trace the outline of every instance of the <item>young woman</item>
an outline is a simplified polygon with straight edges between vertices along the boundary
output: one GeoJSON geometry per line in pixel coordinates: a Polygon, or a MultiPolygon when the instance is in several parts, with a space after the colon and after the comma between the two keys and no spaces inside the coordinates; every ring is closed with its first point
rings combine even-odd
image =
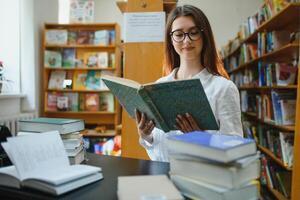
{"type": "MultiPolygon", "coordinates": [[[[221,61],[216,50],[213,34],[207,18],[201,10],[196,7],[190,5],[186,5],[175,8],[169,15],[166,27],[165,40],[165,70],[168,75],[159,79],[157,82],[177,80],[195,78],[199,78],[203,86],[215,116],[221,129],[215,133],[231,134],[242,136],[242,130],[240,104],[238,89],[230,79],[224,69],[221,61]]],[[[176,128],[177,130],[166,133],[156,127],[151,119],[147,119],[147,115],[136,110],[136,119],[138,131],[140,138],[140,143],[146,150],[149,156],[152,160],[168,162],[168,153],[166,143],[166,139],[169,135],[180,134],[197,130],[202,130],[195,121],[188,113],[184,115],[178,115],[176,119],[177,124],[176,128]]]]}

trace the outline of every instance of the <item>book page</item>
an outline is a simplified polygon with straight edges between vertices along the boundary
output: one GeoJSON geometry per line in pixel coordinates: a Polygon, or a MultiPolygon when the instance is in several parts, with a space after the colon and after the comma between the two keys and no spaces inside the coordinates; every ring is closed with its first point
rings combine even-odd
{"type": "Polygon", "coordinates": [[[59,135],[58,131],[53,131],[49,132],[39,134],[30,135],[23,137],[18,137],[8,138],[9,153],[13,159],[14,164],[19,172],[21,180],[28,178],[35,174],[39,174],[51,169],[56,168],[62,168],[70,166],[62,141],[59,135]]]}

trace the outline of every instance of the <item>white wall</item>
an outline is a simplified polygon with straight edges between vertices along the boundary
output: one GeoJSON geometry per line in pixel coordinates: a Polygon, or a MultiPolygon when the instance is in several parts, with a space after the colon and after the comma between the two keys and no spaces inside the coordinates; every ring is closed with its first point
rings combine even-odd
{"type": "Polygon", "coordinates": [[[232,39],[236,36],[239,26],[243,22],[247,20],[247,17],[253,15],[258,9],[262,4],[263,0],[179,0],[178,3],[179,5],[188,4],[196,6],[202,10],[208,18],[213,31],[216,43],[218,48],[227,44],[228,40],[232,39]]]}

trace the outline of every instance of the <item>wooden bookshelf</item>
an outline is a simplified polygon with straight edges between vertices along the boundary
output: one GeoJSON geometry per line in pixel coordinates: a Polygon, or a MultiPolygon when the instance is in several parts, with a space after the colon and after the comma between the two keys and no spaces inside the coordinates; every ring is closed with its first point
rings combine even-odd
{"type": "MultiPolygon", "coordinates": [[[[257,117],[257,113],[249,112],[243,112],[243,116],[244,116],[255,124],[259,124],[264,126],[284,132],[294,133],[294,158],[292,167],[288,167],[268,149],[259,145],[258,148],[264,154],[285,170],[292,173],[292,182],[291,199],[296,200],[300,199],[300,120],[300,75],[299,71],[300,65],[298,61],[297,85],[279,86],[267,86],[245,85],[238,86],[240,91],[248,91],[254,94],[260,95],[268,93],[272,90],[282,90],[295,91],[297,95],[296,104],[296,122],[295,126],[285,126],[277,125],[270,121],[265,121],[257,117]]],[[[282,30],[295,31],[300,29],[300,3],[291,3],[262,24],[249,36],[240,42],[240,45],[225,55],[224,59],[230,59],[230,57],[238,55],[243,44],[256,43],[258,39],[258,35],[260,32],[269,31],[282,30]]],[[[274,62],[290,62],[295,59],[299,59],[300,55],[300,46],[299,41],[282,46],[282,47],[236,67],[228,72],[230,75],[234,76],[238,73],[243,72],[246,70],[257,70],[259,62],[267,63],[274,62]]],[[[271,188],[267,185],[268,190],[279,200],[287,200],[289,199],[279,192],[278,190],[271,188]]]]}
{"type": "Polygon", "coordinates": [[[248,37],[241,41],[239,46],[233,50],[225,57],[223,59],[230,57],[238,52],[242,44],[247,43],[256,42],[257,40],[257,34],[260,32],[265,30],[268,31],[283,29],[284,28],[285,29],[290,27],[290,26],[295,28],[292,29],[296,29],[300,22],[299,16],[300,8],[300,3],[293,3],[289,4],[283,9],[270,19],[266,21],[258,27],[256,31],[255,31],[250,35],[248,37]]]}
{"type": "Polygon", "coordinates": [[[259,150],[260,150],[265,154],[269,156],[274,161],[283,168],[289,171],[293,170],[291,169],[293,168],[288,167],[278,158],[268,149],[260,145],[258,145],[259,150]]]}
{"type": "Polygon", "coordinates": [[[293,58],[297,58],[299,53],[299,49],[300,45],[297,43],[292,43],[294,44],[290,44],[286,45],[279,49],[272,52],[266,54],[262,56],[243,64],[232,70],[227,73],[231,74],[236,73],[247,68],[253,67],[257,67],[258,62],[263,61],[271,61],[282,62],[288,60],[292,60],[293,58]]]}
{"type": "Polygon", "coordinates": [[[283,131],[290,132],[294,132],[295,130],[295,126],[277,125],[271,122],[265,121],[261,119],[257,118],[257,114],[253,112],[243,112],[243,114],[249,117],[251,117],[256,121],[262,124],[270,127],[274,129],[277,129],[283,131]]]}
{"type": "MultiPolygon", "coordinates": [[[[100,125],[109,126],[109,128],[116,129],[117,125],[119,125],[121,120],[121,114],[120,107],[115,98],[112,103],[114,104],[114,111],[110,112],[106,111],[89,111],[85,109],[79,109],[80,104],[84,104],[87,102],[80,102],[86,100],[80,100],[80,95],[84,96],[88,94],[100,95],[104,95],[111,92],[107,90],[74,89],[75,73],[86,71],[87,73],[94,71],[101,74],[107,72],[117,76],[121,76],[121,53],[119,48],[120,42],[120,29],[118,24],[114,23],[102,23],[80,24],[64,24],[46,23],[44,26],[42,47],[40,55],[44,55],[41,63],[42,83],[42,88],[41,92],[43,109],[42,110],[42,116],[48,117],[71,118],[84,119],[86,126],[100,125]],[[74,65],[69,67],[60,66],[50,67],[45,67],[45,51],[47,50],[61,52],[61,56],[63,61],[63,51],[66,49],[75,49],[75,59],[82,60],[82,64],[78,66],[74,65]],[[77,103],[78,109],[67,109],[67,111],[52,111],[48,106],[48,94],[63,95],[78,94],[77,103]],[[48,89],[48,84],[52,71],[64,71],[71,74],[72,87],[67,89],[48,89]],[[77,33],[75,39],[72,43],[67,42],[61,45],[48,44],[46,40],[46,30],[66,30],[68,33],[72,31],[77,33]],[[79,43],[77,39],[78,39],[79,32],[93,33],[101,30],[114,31],[113,36],[109,36],[109,40],[108,45],[96,45],[93,40],[95,36],[91,37],[89,34],[89,38],[93,42],[85,43],[79,43]],[[85,53],[89,52],[93,52],[97,53],[102,52],[107,52],[109,64],[107,67],[100,67],[94,66],[89,68],[85,62],[85,53]],[[110,55],[114,54],[114,60],[110,55]]],[[[100,106],[100,98],[98,103],[100,106]]]]}
{"type": "Polygon", "coordinates": [[[297,85],[280,86],[256,86],[248,85],[244,85],[237,88],[240,90],[293,90],[297,89],[297,85]]]}

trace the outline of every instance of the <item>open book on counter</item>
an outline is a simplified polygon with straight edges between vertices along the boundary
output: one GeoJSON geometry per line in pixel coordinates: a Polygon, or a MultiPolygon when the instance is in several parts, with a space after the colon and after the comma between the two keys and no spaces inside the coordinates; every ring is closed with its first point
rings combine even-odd
{"type": "Polygon", "coordinates": [[[54,195],[59,195],[99,180],[103,178],[101,171],[101,168],[87,165],[70,165],[64,146],[58,131],[53,131],[39,134],[29,135],[25,137],[18,137],[8,138],[7,142],[1,143],[6,152],[13,164],[12,166],[0,168],[0,186],[3,186],[17,188],[30,188],[54,195]]]}

